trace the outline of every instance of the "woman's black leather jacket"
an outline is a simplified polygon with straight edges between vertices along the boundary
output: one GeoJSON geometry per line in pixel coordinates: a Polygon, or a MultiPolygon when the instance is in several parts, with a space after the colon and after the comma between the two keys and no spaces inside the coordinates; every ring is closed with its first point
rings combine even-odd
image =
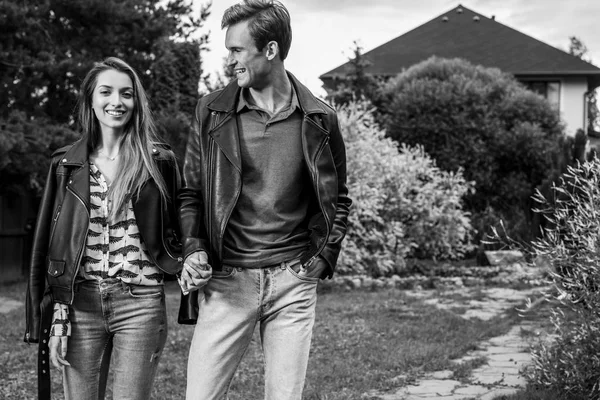
{"type": "MultiPolygon", "coordinates": [[[[37,343],[41,336],[46,337],[41,319],[52,317],[44,314],[52,312],[44,309],[52,306],[53,302],[71,304],[74,296],[74,283],[84,251],[89,221],[89,168],[87,143],[81,139],[73,144],[60,149],[54,153],[38,213],[32,248],[26,304],[26,330],[24,340],[29,343],[37,343]]],[[[153,158],[157,164],[169,191],[169,202],[165,204],[154,181],[150,179],[145,183],[139,195],[132,198],[133,206],[137,224],[150,256],[163,271],[173,274],[181,269],[181,246],[178,239],[179,235],[177,210],[173,203],[176,199],[180,181],[180,175],[172,152],[165,146],[156,146],[153,150],[153,158]]]]}

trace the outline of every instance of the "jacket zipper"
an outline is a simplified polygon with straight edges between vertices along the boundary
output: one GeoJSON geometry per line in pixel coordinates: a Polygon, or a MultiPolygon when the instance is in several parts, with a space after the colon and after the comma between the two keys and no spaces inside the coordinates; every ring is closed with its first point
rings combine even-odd
{"type": "MultiPolygon", "coordinates": [[[[316,162],[320,157],[324,149],[329,141],[329,136],[327,136],[320,146],[316,154],[315,158],[315,162],[313,166],[313,182],[314,188],[321,211],[326,221],[326,226],[327,232],[325,238],[329,237],[330,234],[329,221],[328,217],[322,207],[322,203],[319,192],[318,187],[319,179],[318,170],[316,167],[316,162]]],[[[311,266],[311,265],[326,246],[327,241],[328,240],[324,239],[317,251],[304,265],[305,269],[311,266]]]]}
{"type": "Polygon", "coordinates": [[[52,227],[50,236],[49,241],[48,243],[52,243],[52,242],[56,227],[58,218],[59,218],[61,212],[62,204],[60,204],[57,209],[57,211],[54,218],[53,219],[52,227]]]}
{"type": "MultiPolygon", "coordinates": [[[[224,224],[220,227],[219,232],[220,241],[218,251],[218,260],[222,260],[223,240],[225,229],[231,215],[233,208],[232,208],[224,220],[224,224]]],[[[214,146],[214,142],[212,139],[209,146],[209,178],[209,191],[208,196],[210,197],[212,194],[213,184],[212,176],[213,178],[212,170],[213,166],[212,159],[214,146]]],[[[218,117],[219,113],[215,111],[212,111],[211,114],[213,117],[211,124],[210,131],[214,130],[218,124],[219,120],[218,117]]],[[[208,220],[209,226],[209,232],[212,232],[212,209],[209,210],[208,220]]],[[[234,200],[234,204],[237,203],[240,193],[240,191],[237,191],[236,197],[234,200]]],[[[211,201],[208,202],[210,208],[211,201]]]]}
{"type": "MultiPolygon", "coordinates": [[[[214,140],[211,136],[209,143],[208,154],[208,164],[207,172],[208,192],[206,196],[207,200],[206,202],[208,210],[207,221],[208,223],[207,232],[209,239],[212,234],[212,208],[211,199],[213,188],[213,162],[214,140]]],[[[209,131],[210,132],[215,128],[218,122],[218,116],[219,114],[215,111],[211,111],[211,117],[212,115],[209,131]]]]}
{"type": "MultiPolygon", "coordinates": [[[[164,231],[164,216],[162,212],[166,207],[164,203],[164,200],[161,195],[161,241],[164,248],[168,255],[173,259],[178,261],[182,261],[182,257],[175,257],[169,250],[164,240],[164,235],[162,234],[164,231]]],[[[158,267],[158,262],[157,264],[155,260],[155,263],[158,267]]]]}
{"type": "MultiPolygon", "coordinates": [[[[73,274],[72,281],[70,286],[71,290],[71,294],[70,305],[74,298],[74,282],[78,274],[80,267],[80,263],[83,256],[83,250],[85,246],[85,240],[83,244],[80,248],[78,255],[75,269],[75,273],[73,274]]],[[[89,222],[90,214],[83,199],[78,195],[69,187],[67,185],[67,190],[71,193],[82,203],[83,207],[86,212],[89,222]]],[[[86,240],[87,238],[87,233],[83,239],[86,240]]]]}
{"type": "Polygon", "coordinates": [[[209,238],[212,234],[212,208],[211,199],[213,188],[212,189],[213,183],[213,154],[214,144],[212,138],[210,138],[209,146],[208,151],[208,160],[207,177],[206,177],[208,184],[208,192],[205,194],[208,211],[207,219],[208,225],[207,227],[209,238]]]}
{"type": "MultiPolygon", "coordinates": [[[[164,234],[164,215],[163,210],[167,210],[167,205],[165,204],[165,200],[161,194],[160,198],[161,202],[161,213],[160,211],[161,229],[161,242],[166,252],[169,257],[180,262],[183,260],[182,257],[175,257],[170,251],[165,242],[164,234]]],[[[173,204],[175,204],[176,198],[172,199],[173,204]]],[[[155,260],[155,263],[158,267],[158,264],[155,260]]],[[[161,168],[161,172],[162,174],[162,170],[161,168]]],[[[147,253],[150,254],[150,252],[147,253]]]]}
{"type": "Polygon", "coordinates": [[[229,211],[220,230],[220,235],[221,241],[219,251],[219,260],[222,260],[223,240],[225,232],[226,227],[237,202],[241,193],[241,190],[238,190],[236,196],[234,200],[234,205],[229,211]]]}

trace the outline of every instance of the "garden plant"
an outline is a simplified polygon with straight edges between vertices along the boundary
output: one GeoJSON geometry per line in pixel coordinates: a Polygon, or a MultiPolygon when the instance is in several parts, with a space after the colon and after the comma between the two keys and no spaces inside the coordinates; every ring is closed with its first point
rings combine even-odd
{"type": "MultiPolygon", "coordinates": [[[[569,166],[558,184],[553,186],[550,196],[544,196],[538,191],[535,197],[536,210],[546,221],[541,237],[532,242],[531,246],[520,246],[540,265],[546,266],[551,285],[546,294],[547,301],[553,306],[551,320],[556,338],[548,342],[541,342],[532,352],[533,363],[527,371],[527,376],[531,390],[551,391],[571,400],[600,398],[600,357],[597,352],[600,347],[600,218],[600,160],[594,160],[573,166],[569,166]]],[[[505,235],[501,232],[496,232],[496,239],[505,235]]]]}
{"type": "Polygon", "coordinates": [[[340,258],[338,269],[340,273],[367,274],[375,277],[393,274],[404,266],[406,258],[411,257],[444,260],[461,258],[473,249],[472,230],[469,213],[463,210],[462,198],[473,190],[473,184],[466,181],[460,169],[455,172],[442,171],[421,146],[397,146],[376,123],[371,105],[365,101],[354,101],[338,108],[339,123],[347,146],[348,186],[354,200],[354,204],[349,217],[349,227],[344,250],[340,258]]]}
{"type": "Polygon", "coordinates": [[[466,180],[475,182],[475,190],[465,195],[465,209],[471,212],[473,224],[478,233],[477,239],[481,239],[492,224],[502,218],[511,235],[524,239],[530,239],[531,204],[530,199],[535,189],[554,168],[554,154],[559,151],[558,141],[564,135],[558,112],[542,97],[526,89],[512,76],[497,69],[474,65],[462,59],[445,59],[433,57],[409,68],[388,82],[382,89],[376,104],[380,104],[382,117],[381,123],[388,135],[396,141],[410,146],[421,145],[443,171],[462,171],[466,180]]]}

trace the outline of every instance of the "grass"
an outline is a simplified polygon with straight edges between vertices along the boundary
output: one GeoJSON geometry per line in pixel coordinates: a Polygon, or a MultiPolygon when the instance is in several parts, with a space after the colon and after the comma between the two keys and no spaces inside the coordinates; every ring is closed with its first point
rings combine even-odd
{"type": "Polygon", "coordinates": [[[487,362],[487,357],[476,357],[476,358],[463,362],[459,363],[455,363],[451,369],[453,372],[452,379],[458,380],[464,383],[469,383],[470,381],[471,372],[475,369],[486,364],[487,362]]]}
{"type": "Polygon", "coordinates": [[[542,390],[537,390],[533,388],[529,388],[512,395],[504,395],[494,398],[494,400],[585,400],[583,399],[575,399],[571,397],[570,398],[555,392],[556,391],[542,390]]]}
{"type": "MultiPolygon", "coordinates": [[[[457,365],[451,361],[476,348],[480,340],[506,333],[517,317],[513,314],[502,316],[486,321],[475,319],[465,320],[451,310],[441,310],[432,305],[424,304],[422,299],[406,296],[402,290],[345,292],[333,290],[320,293],[308,372],[304,395],[304,400],[357,400],[370,390],[389,390],[397,388],[399,382],[410,382],[426,372],[448,369],[453,370],[457,378],[464,377],[481,362],[457,365]]],[[[3,382],[0,386],[0,398],[10,400],[35,399],[36,389],[36,347],[22,343],[24,328],[24,309],[0,315],[0,374],[3,382]]],[[[188,348],[194,327],[178,325],[176,319],[179,303],[178,288],[175,282],[167,282],[167,303],[169,318],[169,334],[153,392],[153,399],[180,399],[184,397],[186,376],[185,372],[188,348]]],[[[259,339],[256,334],[232,384],[230,400],[250,400],[263,398],[263,360],[260,352],[259,339]]],[[[24,300],[25,284],[19,283],[0,287],[3,296],[24,300]]],[[[63,399],[59,371],[52,369],[54,399],[63,399]]]]}

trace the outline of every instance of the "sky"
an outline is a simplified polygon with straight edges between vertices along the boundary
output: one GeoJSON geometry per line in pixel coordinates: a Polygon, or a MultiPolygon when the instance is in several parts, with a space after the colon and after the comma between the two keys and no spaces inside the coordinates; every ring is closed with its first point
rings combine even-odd
{"type": "MultiPolygon", "coordinates": [[[[587,47],[592,62],[600,66],[600,0],[425,0],[280,0],[288,9],[291,16],[293,37],[290,52],[285,62],[286,68],[319,97],[326,95],[318,76],[346,62],[351,55],[355,40],[367,52],[455,8],[460,4],[486,17],[495,16],[496,21],[560,49],[567,50],[570,36],[577,36],[587,47]]],[[[203,53],[203,68],[206,73],[222,71],[223,59],[227,54],[224,44],[225,31],[220,29],[220,20],[226,8],[238,2],[238,0],[213,0],[210,14],[202,32],[210,32],[210,51],[203,53]]],[[[202,0],[193,0],[195,7],[207,2],[202,0]]]]}

